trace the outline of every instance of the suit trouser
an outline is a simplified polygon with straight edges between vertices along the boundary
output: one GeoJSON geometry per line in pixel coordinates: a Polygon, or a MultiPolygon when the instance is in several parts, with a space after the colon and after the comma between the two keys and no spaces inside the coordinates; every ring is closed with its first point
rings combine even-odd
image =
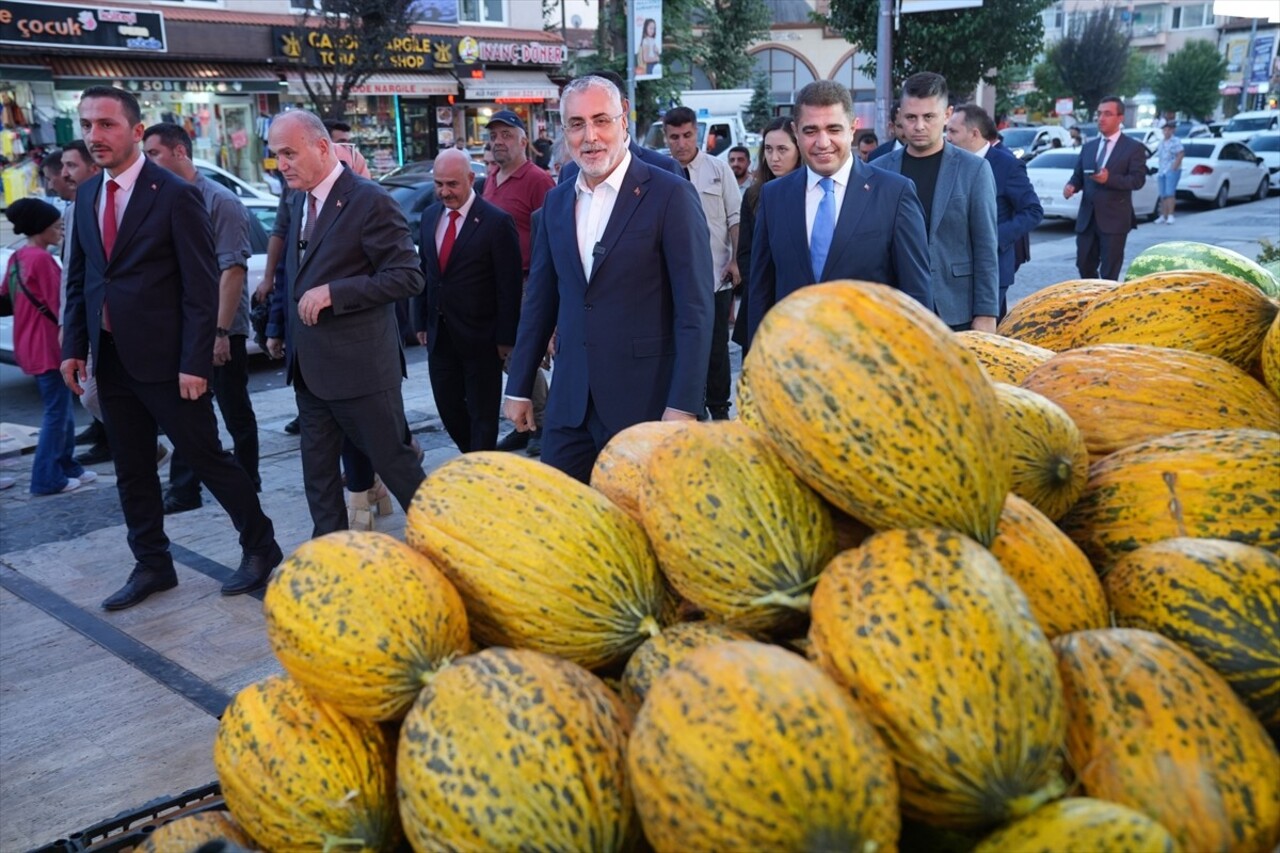
{"type": "MultiPolygon", "coordinates": [[[[230,359],[226,364],[214,367],[210,384],[217,405],[233,441],[233,454],[236,461],[250,476],[256,490],[260,491],[258,428],[248,389],[248,359],[245,335],[230,336],[230,359]]],[[[171,495],[184,503],[193,504],[199,499],[199,479],[183,457],[181,451],[175,449],[170,465],[169,490],[171,495]]]]}
{"type": "Polygon", "coordinates": [[[455,342],[444,317],[438,317],[436,338],[431,341],[428,356],[428,371],[438,412],[450,437],[463,453],[482,450],[493,450],[497,444],[499,405],[502,389],[502,362],[497,355],[496,346],[480,353],[461,352],[455,342]]]}
{"type": "Polygon", "coordinates": [[[294,385],[299,415],[304,488],[313,522],[313,537],[349,527],[339,464],[344,435],[369,458],[375,471],[406,512],[418,487],[425,478],[409,439],[400,387],[344,400],[323,400],[309,390],[295,360],[294,385]]]}
{"type": "Polygon", "coordinates": [[[102,331],[96,356],[96,375],[117,477],[117,487],[128,531],[128,540],[137,563],[165,571],[173,566],[163,525],[163,506],[160,480],[156,465],[157,423],[231,518],[245,554],[267,554],[275,543],[273,524],[263,512],[250,476],[221,447],[210,393],[194,401],[181,399],[177,379],[143,383],[127,373],[111,335],[102,331]]]}
{"type": "Polygon", "coordinates": [[[714,320],[705,394],[707,410],[712,418],[727,420],[730,406],[731,386],[731,370],[729,350],[729,316],[732,310],[733,296],[732,288],[715,292],[714,301],[714,320]]]}
{"type": "Polygon", "coordinates": [[[1100,278],[1119,281],[1128,233],[1111,234],[1100,232],[1097,228],[1097,221],[1095,216],[1083,230],[1077,233],[1077,266],[1081,278],[1100,278]]]}
{"type": "Polygon", "coordinates": [[[541,461],[584,483],[588,483],[596,458],[613,434],[607,428],[599,416],[593,401],[589,394],[585,419],[582,424],[572,426],[556,423],[553,417],[543,427],[541,461]]]}

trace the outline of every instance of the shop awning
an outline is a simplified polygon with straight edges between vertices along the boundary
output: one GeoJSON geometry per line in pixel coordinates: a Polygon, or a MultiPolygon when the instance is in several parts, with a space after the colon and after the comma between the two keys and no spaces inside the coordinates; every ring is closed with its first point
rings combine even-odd
{"type": "MultiPolygon", "coordinates": [[[[359,85],[351,89],[350,94],[364,96],[378,96],[397,95],[411,97],[423,97],[441,95],[456,95],[458,91],[457,81],[452,75],[444,73],[424,73],[418,74],[398,73],[373,75],[359,85]]],[[[286,77],[288,95],[306,96],[307,92],[300,76],[291,71],[286,77]]],[[[317,76],[311,79],[312,89],[327,90],[327,84],[317,76]]]]}
{"type": "Polygon", "coordinates": [[[110,57],[54,57],[47,59],[58,88],[78,88],[104,82],[121,82],[129,89],[160,90],[166,84],[176,84],[177,88],[232,94],[238,92],[262,92],[278,90],[279,76],[275,67],[266,65],[184,61],[134,60],[110,57]]]}
{"type": "Polygon", "coordinates": [[[502,102],[555,100],[559,98],[559,88],[543,72],[488,70],[483,78],[461,77],[461,81],[466,97],[471,100],[486,100],[502,102]]]}

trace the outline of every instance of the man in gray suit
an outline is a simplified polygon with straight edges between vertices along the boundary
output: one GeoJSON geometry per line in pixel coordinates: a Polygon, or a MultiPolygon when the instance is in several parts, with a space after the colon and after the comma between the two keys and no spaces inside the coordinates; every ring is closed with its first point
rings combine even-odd
{"type": "Polygon", "coordinates": [[[372,461],[374,469],[405,510],[424,476],[413,447],[408,443],[401,383],[407,372],[393,303],[422,292],[424,281],[408,225],[399,206],[380,186],[342,167],[323,122],[311,112],[296,109],[274,120],[268,140],[278,159],[282,175],[294,193],[289,201],[289,224],[284,243],[288,289],[282,300],[286,338],[267,340],[273,356],[287,355],[287,378],[294,386],[298,405],[305,490],[314,526],[313,537],[348,527],[338,459],[344,435],[372,461]]]}
{"type": "Polygon", "coordinates": [[[931,283],[935,312],[954,330],[995,331],[999,307],[998,235],[995,185],[992,170],[984,159],[944,141],[945,125],[951,114],[945,77],[925,71],[908,77],[903,86],[899,118],[907,132],[907,146],[873,161],[873,165],[912,179],[925,212],[929,243],[931,283]]]}

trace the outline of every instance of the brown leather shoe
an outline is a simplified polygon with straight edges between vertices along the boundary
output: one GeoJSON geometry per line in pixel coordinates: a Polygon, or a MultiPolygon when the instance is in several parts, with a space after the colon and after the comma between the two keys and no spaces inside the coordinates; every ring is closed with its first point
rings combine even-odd
{"type": "Polygon", "coordinates": [[[221,588],[222,595],[228,596],[248,593],[265,586],[273,569],[283,560],[283,554],[277,543],[273,542],[270,551],[263,555],[255,555],[245,554],[238,569],[221,588]]]}
{"type": "Polygon", "coordinates": [[[125,585],[102,602],[103,609],[110,611],[122,610],[140,603],[153,594],[174,588],[178,584],[176,573],[171,566],[166,570],[136,564],[125,585]]]}

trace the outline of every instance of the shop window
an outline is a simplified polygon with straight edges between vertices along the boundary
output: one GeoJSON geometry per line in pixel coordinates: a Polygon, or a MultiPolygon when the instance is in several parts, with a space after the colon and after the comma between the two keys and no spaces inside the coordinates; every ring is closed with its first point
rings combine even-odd
{"type": "Polygon", "coordinates": [[[458,0],[458,19],[460,23],[470,23],[507,26],[507,0],[458,0]]]}

